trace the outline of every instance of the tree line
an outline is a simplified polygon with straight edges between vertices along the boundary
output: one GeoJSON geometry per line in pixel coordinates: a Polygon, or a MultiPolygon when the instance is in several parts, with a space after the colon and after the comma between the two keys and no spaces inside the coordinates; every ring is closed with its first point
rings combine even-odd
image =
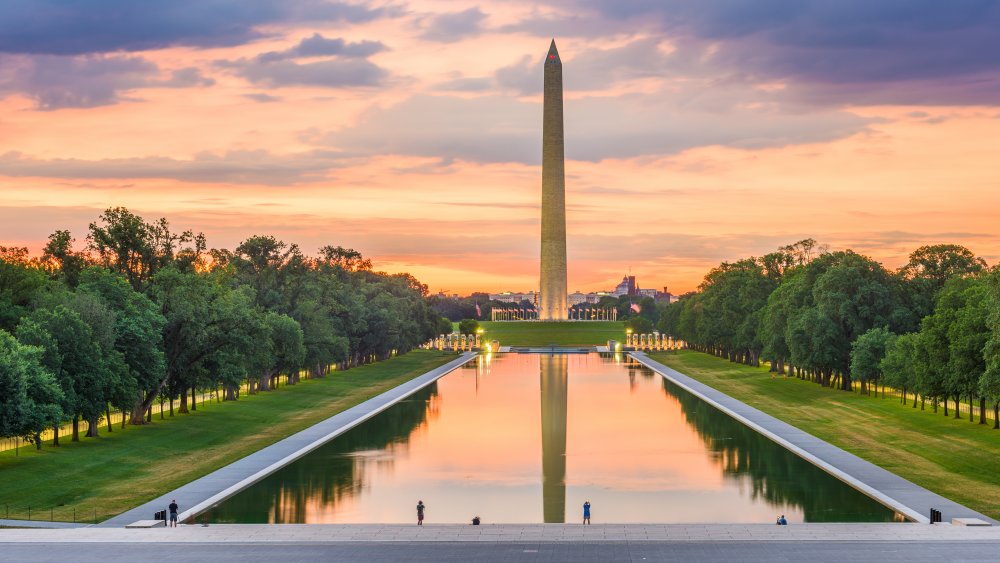
{"type": "Polygon", "coordinates": [[[898,390],[904,403],[912,399],[912,407],[943,406],[946,417],[952,400],[956,419],[963,399],[971,406],[978,403],[980,423],[985,423],[987,406],[994,411],[994,428],[1000,428],[1000,312],[1000,272],[963,246],[947,244],[920,247],[910,255],[908,263],[893,272],[875,260],[850,250],[832,252],[807,239],[769,254],[721,264],[707,274],[697,291],[655,311],[657,328],[693,349],[725,357],[731,361],[756,366],[769,361],[771,371],[813,381],[823,385],[875,395],[880,385],[883,398],[886,386],[898,390]]]}
{"type": "Polygon", "coordinates": [[[0,437],[22,437],[41,448],[41,431],[53,427],[58,445],[58,427],[72,421],[74,441],[79,439],[79,421],[86,421],[88,436],[97,436],[100,419],[106,418],[110,432],[110,409],[120,410],[134,426],[150,421],[154,402],[179,400],[179,412],[186,413],[198,389],[220,390],[225,400],[236,400],[244,384],[251,394],[270,390],[281,375],[292,385],[303,377],[322,377],[334,368],[344,369],[409,351],[439,333],[451,331],[451,325],[427,306],[427,287],[409,275],[374,272],[371,263],[358,252],[338,246],[323,246],[315,257],[304,254],[297,246],[266,235],[249,237],[234,249],[208,249],[205,236],[191,231],[174,232],[165,218],[150,222],[124,208],[110,208],[89,226],[85,249],[76,251],[71,233],[61,229],[50,236],[41,257],[31,257],[26,248],[0,247],[0,437]]]}

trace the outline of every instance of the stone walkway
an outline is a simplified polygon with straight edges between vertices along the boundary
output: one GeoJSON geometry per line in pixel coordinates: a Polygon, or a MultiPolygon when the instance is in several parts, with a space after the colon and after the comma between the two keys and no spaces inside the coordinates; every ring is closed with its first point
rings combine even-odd
{"type": "Polygon", "coordinates": [[[917,522],[928,523],[931,507],[941,511],[944,522],[949,522],[954,518],[978,518],[997,526],[998,522],[973,510],[930,491],[754,408],[694,379],[651,359],[642,352],[632,352],[629,356],[667,379],[821,468],[846,483],[917,522]]]}
{"type": "Polygon", "coordinates": [[[435,381],[476,357],[476,353],[466,352],[454,360],[312,426],[160,497],[97,525],[99,527],[123,527],[134,522],[153,518],[155,512],[165,509],[174,498],[181,508],[179,519],[184,520],[199,513],[321,446],[330,440],[385,410],[394,404],[435,381]]]}
{"type": "Polygon", "coordinates": [[[768,524],[597,524],[588,527],[577,524],[486,524],[479,526],[448,524],[418,526],[397,524],[214,524],[210,526],[184,525],[174,528],[133,529],[92,527],[63,530],[18,529],[0,529],[0,544],[19,543],[145,543],[161,542],[178,543],[361,542],[543,542],[670,541],[735,541],[752,542],[801,541],[972,542],[996,542],[1000,547],[1000,527],[968,527],[943,524],[932,525],[908,523],[803,524],[784,526],[768,524]]]}
{"type": "Polygon", "coordinates": [[[0,519],[0,527],[31,528],[54,529],[60,528],[62,529],[86,527],[87,524],[63,522],[59,522],[32,520],[0,519]]]}

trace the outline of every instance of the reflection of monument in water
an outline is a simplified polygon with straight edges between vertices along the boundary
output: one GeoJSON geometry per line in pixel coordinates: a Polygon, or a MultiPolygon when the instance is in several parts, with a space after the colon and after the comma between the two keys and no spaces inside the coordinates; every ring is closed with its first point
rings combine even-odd
{"type": "Polygon", "coordinates": [[[540,372],[543,490],[543,523],[565,523],[566,486],[565,482],[566,472],[568,361],[568,356],[564,354],[543,354],[539,356],[540,372]]]}

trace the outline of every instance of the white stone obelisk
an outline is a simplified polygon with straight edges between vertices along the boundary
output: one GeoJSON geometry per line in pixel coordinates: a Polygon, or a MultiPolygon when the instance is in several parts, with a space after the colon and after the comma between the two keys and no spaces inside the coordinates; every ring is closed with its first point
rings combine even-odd
{"type": "Polygon", "coordinates": [[[539,320],[568,320],[565,193],[562,75],[561,62],[553,39],[544,64],[543,111],[543,139],[540,276],[539,320]]]}

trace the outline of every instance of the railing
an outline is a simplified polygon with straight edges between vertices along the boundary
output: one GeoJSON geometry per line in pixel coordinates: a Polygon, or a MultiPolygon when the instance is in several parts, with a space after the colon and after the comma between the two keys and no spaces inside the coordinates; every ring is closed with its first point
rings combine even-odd
{"type": "Polygon", "coordinates": [[[45,522],[68,522],[88,525],[97,523],[112,516],[112,514],[105,513],[95,508],[80,506],[44,506],[17,505],[2,503],[0,507],[0,519],[45,522]]]}

